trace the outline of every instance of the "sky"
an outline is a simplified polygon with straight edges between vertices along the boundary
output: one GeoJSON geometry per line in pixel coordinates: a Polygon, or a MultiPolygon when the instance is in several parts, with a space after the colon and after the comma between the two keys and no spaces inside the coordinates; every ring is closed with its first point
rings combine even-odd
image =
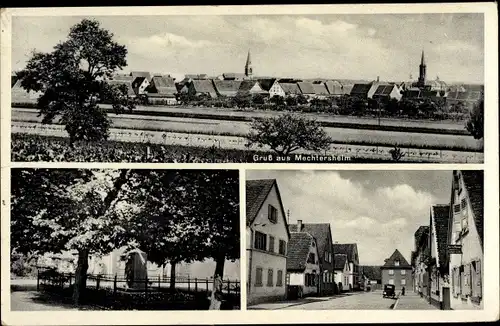
{"type": "Polygon", "coordinates": [[[290,212],[290,224],[296,223],[300,219],[305,223],[330,223],[333,241],[340,243],[357,243],[360,265],[382,265],[397,248],[410,263],[410,253],[414,248],[414,234],[420,225],[429,225],[430,209],[432,205],[449,203],[452,171],[362,171],[358,170],[342,171],[296,170],[247,170],[246,180],[276,178],[285,210],[290,212]]]}
{"type": "Polygon", "coordinates": [[[126,46],[128,51],[126,71],[135,70],[168,73],[176,77],[189,73],[204,73],[216,76],[226,72],[243,72],[248,50],[251,50],[254,75],[267,76],[309,78],[360,79],[373,80],[404,81],[417,78],[421,52],[425,50],[428,79],[434,79],[438,77],[447,82],[484,83],[484,14],[456,14],[372,14],[284,15],[267,15],[171,16],[98,16],[86,17],[70,16],[44,17],[14,16],[12,20],[12,69],[17,70],[23,68],[33,49],[45,52],[51,51],[54,45],[66,39],[71,26],[86,18],[94,18],[114,34],[116,41],[126,46]]]}

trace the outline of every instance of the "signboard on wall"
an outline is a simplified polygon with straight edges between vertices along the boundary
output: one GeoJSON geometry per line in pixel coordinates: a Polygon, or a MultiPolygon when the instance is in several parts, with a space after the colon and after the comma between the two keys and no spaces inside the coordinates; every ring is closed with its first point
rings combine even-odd
{"type": "Polygon", "coordinates": [[[448,248],[449,254],[462,254],[462,245],[448,245],[448,248]]]}

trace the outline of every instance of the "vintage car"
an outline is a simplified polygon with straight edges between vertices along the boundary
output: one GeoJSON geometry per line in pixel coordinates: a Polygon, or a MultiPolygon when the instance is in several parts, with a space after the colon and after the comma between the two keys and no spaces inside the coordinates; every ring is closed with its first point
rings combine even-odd
{"type": "Polygon", "coordinates": [[[384,285],[383,294],[383,298],[384,298],[388,297],[393,298],[396,296],[395,285],[390,284],[386,284],[384,285]]]}

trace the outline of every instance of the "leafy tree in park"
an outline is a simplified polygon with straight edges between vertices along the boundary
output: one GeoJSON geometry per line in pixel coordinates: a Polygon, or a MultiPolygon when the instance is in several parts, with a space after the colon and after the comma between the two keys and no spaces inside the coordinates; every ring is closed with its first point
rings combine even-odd
{"type": "Polygon", "coordinates": [[[299,149],[313,150],[317,151],[327,149],[332,142],[318,122],[314,121],[293,113],[288,113],[274,117],[259,119],[255,119],[251,124],[252,131],[246,136],[247,140],[246,146],[249,147],[256,145],[261,148],[268,145],[275,153],[282,155],[287,155],[299,149]]]}
{"type": "Polygon", "coordinates": [[[39,91],[43,93],[38,100],[37,105],[43,118],[43,123],[50,123],[59,115],[70,137],[70,143],[79,140],[99,140],[107,138],[110,125],[106,112],[97,105],[98,101],[105,99],[112,102],[115,113],[120,113],[127,109],[135,108],[135,102],[127,96],[126,87],[120,87],[112,86],[102,80],[106,77],[111,76],[113,72],[126,66],[126,59],[127,51],[125,47],[113,41],[113,34],[106,30],[101,28],[97,21],[85,19],[71,28],[67,40],[56,45],[51,53],[34,52],[23,70],[17,73],[17,77],[22,79],[22,87],[29,91],[39,91]]]}
{"type": "Polygon", "coordinates": [[[367,106],[368,106],[367,100],[366,100],[362,98],[356,97],[357,98],[353,98],[350,104],[351,108],[350,111],[354,113],[354,114],[358,116],[362,116],[365,114],[367,106]]]}
{"type": "Polygon", "coordinates": [[[275,96],[271,97],[270,102],[274,104],[276,106],[281,106],[285,105],[285,101],[284,97],[277,95],[273,95],[275,96]]]}
{"type": "Polygon", "coordinates": [[[410,99],[404,99],[400,101],[400,109],[402,113],[410,117],[416,117],[418,114],[418,107],[419,105],[417,101],[410,99]]]}
{"type": "Polygon", "coordinates": [[[266,103],[266,97],[264,95],[260,94],[254,94],[251,99],[252,104],[255,105],[262,105],[266,103]]]}
{"type": "Polygon", "coordinates": [[[73,296],[75,304],[79,304],[82,294],[86,288],[86,278],[89,254],[106,254],[126,243],[125,231],[121,225],[133,215],[133,207],[120,199],[122,187],[128,180],[129,170],[107,170],[103,171],[91,170],[61,169],[12,169],[12,186],[11,217],[11,250],[18,253],[29,254],[59,253],[63,251],[75,251],[78,255],[73,296]]]}
{"type": "Polygon", "coordinates": [[[484,98],[481,98],[474,106],[472,110],[469,115],[468,121],[466,123],[466,128],[471,134],[475,139],[483,139],[484,135],[484,98]]]}

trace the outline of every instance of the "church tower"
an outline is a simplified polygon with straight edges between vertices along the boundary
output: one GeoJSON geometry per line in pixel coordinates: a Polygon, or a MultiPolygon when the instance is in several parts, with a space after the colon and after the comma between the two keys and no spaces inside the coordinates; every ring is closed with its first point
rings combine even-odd
{"type": "Polygon", "coordinates": [[[426,66],[424,52],[422,50],[421,61],[419,68],[419,74],[418,83],[419,87],[423,88],[425,86],[426,74],[426,66]]]}
{"type": "Polygon", "coordinates": [[[249,49],[245,66],[245,76],[249,78],[251,78],[253,73],[253,71],[251,59],[250,51],[249,49]]]}

